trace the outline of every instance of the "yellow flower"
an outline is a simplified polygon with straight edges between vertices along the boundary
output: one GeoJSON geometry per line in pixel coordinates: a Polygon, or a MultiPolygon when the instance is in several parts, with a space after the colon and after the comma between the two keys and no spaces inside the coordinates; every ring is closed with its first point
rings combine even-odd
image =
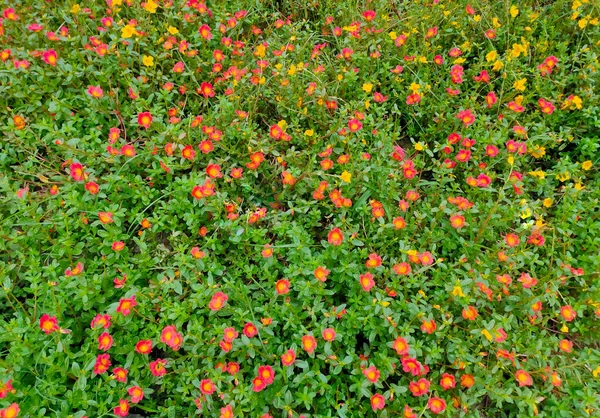
{"type": "Polygon", "coordinates": [[[122,28],[122,32],[121,34],[122,38],[129,38],[136,34],[137,32],[134,26],[129,24],[122,28]]]}
{"type": "Polygon", "coordinates": [[[489,341],[491,341],[493,338],[491,334],[488,330],[485,329],[481,331],[481,334],[489,341]]]}
{"type": "Polygon", "coordinates": [[[266,83],[266,79],[263,75],[259,80],[259,84],[262,85],[264,85],[266,83]]]}
{"type": "Polygon", "coordinates": [[[154,59],[152,56],[148,56],[144,55],[142,59],[143,64],[148,67],[150,67],[154,65],[154,59]]]}
{"type": "Polygon", "coordinates": [[[486,54],[486,60],[487,62],[491,62],[496,60],[498,54],[497,53],[495,50],[493,50],[486,54]]]}
{"type": "Polygon", "coordinates": [[[588,160],[582,163],[582,169],[586,171],[590,170],[591,169],[593,165],[591,161],[589,160],[588,160]]]}
{"type": "Polygon", "coordinates": [[[579,191],[586,187],[584,186],[579,182],[577,182],[576,184],[575,182],[574,188],[578,191],[579,191]]]}
{"type": "Polygon", "coordinates": [[[370,106],[370,101],[368,100],[367,99],[364,103],[365,109],[368,110],[370,106]]]}
{"type": "Polygon", "coordinates": [[[527,208],[521,212],[520,216],[522,219],[526,219],[530,217],[531,217],[532,213],[530,209],[528,208],[527,208]]]}
{"type": "Polygon", "coordinates": [[[143,7],[146,11],[153,14],[154,12],[155,14],[158,7],[158,4],[156,3],[152,0],[147,0],[143,7]]]}
{"type": "Polygon", "coordinates": [[[543,171],[539,170],[537,171],[530,171],[528,174],[534,177],[536,177],[540,179],[544,179],[545,178],[545,174],[543,171]]]}
{"type": "Polygon", "coordinates": [[[526,85],[527,80],[526,78],[522,78],[522,79],[516,81],[513,86],[515,90],[520,91],[525,91],[526,89],[525,85],[526,85]]]}
{"type": "Polygon", "coordinates": [[[292,64],[287,73],[291,76],[295,75],[297,71],[297,69],[296,65],[292,64]]]}
{"type": "Polygon", "coordinates": [[[391,39],[394,40],[397,38],[397,33],[395,32],[391,32],[388,34],[391,39]]]}
{"type": "Polygon", "coordinates": [[[520,96],[515,97],[515,102],[520,105],[523,103],[524,97],[523,95],[518,95],[520,96]]]}
{"type": "Polygon", "coordinates": [[[173,35],[177,34],[179,32],[178,29],[172,26],[169,26],[168,29],[167,29],[170,34],[173,35]]]}
{"type": "Polygon", "coordinates": [[[535,158],[540,158],[544,156],[545,154],[545,147],[534,146],[534,147],[529,150],[529,153],[535,158]]]}
{"type": "Polygon", "coordinates": [[[285,129],[287,125],[287,122],[284,120],[280,120],[277,124],[281,129],[285,129]]]}
{"type": "Polygon", "coordinates": [[[460,285],[457,285],[456,287],[455,285],[451,293],[454,296],[461,297],[465,297],[465,296],[462,289],[460,285]]]}
{"type": "Polygon", "coordinates": [[[600,364],[597,368],[592,371],[593,376],[596,377],[600,376],[600,364]]]}
{"type": "Polygon", "coordinates": [[[426,57],[424,56],[420,56],[422,57],[419,57],[418,61],[421,63],[426,63],[428,62],[426,57]]]}
{"type": "Polygon", "coordinates": [[[421,151],[425,149],[423,145],[420,143],[415,143],[415,146],[414,146],[417,151],[421,151]]]}
{"type": "Polygon", "coordinates": [[[563,324],[563,325],[560,330],[561,332],[565,333],[569,331],[569,328],[565,325],[567,324],[563,324]]]}
{"type": "Polygon", "coordinates": [[[582,99],[578,96],[574,96],[572,100],[571,101],[575,106],[578,109],[582,109],[582,99]]]}
{"type": "Polygon", "coordinates": [[[416,93],[419,92],[420,88],[421,88],[420,84],[412,82],[409,88],[409,89],[412,93],[416,93]]]}
{"type": "Polygon", "coordinates": [[[556,175],[556,177],[559,181],[564,182],[570,179],[570,174],[567,172],[566,172],[556,175]]]}
{"type": "Polygon", "coordinates": [[[77,13],[81,10],[81,8],[79,4],[74,4],[70,10],[70,13],[76,14],[77,13]]]}
{"type": "Polygon", "coordinates": [[[575,0],[572,5],[572,10],[576,10],[578,8],[582,5],[582,2],[578,0],[575,0]]]}
{"type": "Polygon", "coordinates": [[[255,52],[254,55],[260,57],[264,57],[266,52],[266,48],[264,45],[260,44],[255,48],[255,52]]]}
{"type": "Polygon", "coordinates": [[[358,30],[358,26],[355,24],[356,25],[344,26],[343,29],[345,31],[352,32],[356,32],[358,30]]]}
{"type": "Polygon", "coordinates": [[[372,83],[364,83],[362,87],[362,88],[366,93],[370,93],[372,91],[373,85],[372,83]]]}
{"type": "Polygon", "coordinates": [[[467,61],[466,60],[464,57],[459,57],[461,58],[458,58],[454,60],[454,64],[461,64],[467,61]]]}
{"type": "Polygon", "coordinates": [[[501,27],[501,24],[498,18],[496,17],[495,16],[492,20],[492,24],[496,29],[501,27]]]}
{"type": "Polygon", "coordinates": [[[495,71],[498,71],[502,69],[504,65],[500,60],[497,60],[494,64],[493,68],[491,68],[495,71]]]}
{"type": "Polygon", "coordinates": [[[343,75],[342,74],[338,74],[337,76],[337,80],[340,81],[344,80],[343,79],[343,75]]]}
{"type": "Polygon", "coordinates": [[[582,29],[586,27],[589,22],[589,20],[586,16],[586,18],[583,18],[578,21],[578,27],[582,29]]]}
{"type": "Polygon", "coordinates": [[[510,166],[514,165],[514,157],[511,155],[509,155],[507,159],[508,162],[510,166]]]}
{"type": "Polygon", "coordinates": [[[544,207],[548,207],[547,208],[551,206],[553,202],[554,201],[550,198],[545,198],[547,199],[544,199],[543,203],[544,207]]]}
{"type": "Polygon", "coordinates": [[[314,134],[314,130],[310,129],[309,129],[305,131],[304,135],[310,137],[312,137],[314,134]]]}
{"type": "Polygon", "coordinates": [[[512,18],[515,18],[519,13],[519,9],[514,5],[512,5],[509,12],[512,18]]]}
{"type": "Polygon", "coordinates": [[[345,171],[340,176],[343,181],[347,183],[350,183],[351,179],[351,175],[352,176],[349,172],[345,171]]]}
{"type": "Polygon", "coordinates": [[[479,22],[481,18],[481,15],[477,14],[478,15],[474,15],[473,18],[475,22],[479,22]]]}

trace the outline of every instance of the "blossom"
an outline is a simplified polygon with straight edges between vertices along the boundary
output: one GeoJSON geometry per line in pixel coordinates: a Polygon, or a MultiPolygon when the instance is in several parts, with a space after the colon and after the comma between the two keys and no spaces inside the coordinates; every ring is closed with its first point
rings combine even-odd
{"type": "Polygon", "coordinates": [[[72,163],[69,168],[70,174],[72,178],[76,181],[83,181],[84,179],[84,175],[83,166],[79,163],[72,163]]]}
{"type": "Polygon", "coordinates": [[[310,354],[312,354],[316,348],[317,347],[317,343],[315,338],[311,335],[306,335],[301,338],[303,349],[310,354]]]}
{"type": "Polygon", "coordinates": [[[428,400],[427,407],[427,408],[431,410],[431,412],[435,414],[439,414],[443,413],[446,408],[446,403],[443,399],[436,397],[432,397],[428,400]]]}
{"type": "Polygon", "coordinates": [[[150,369],[152,374],[156,377],[158,377],[162,376],[166,374],[166,369],[165,367],[167,363],[166,360],[161,359],[157,359],[149,364],[150,369]]]}
{"type": "Polygon", "coordinates": [[[570,322],[574,320],[577,316],[577,312],[569,305],[566,305],[561,307],[560,312],[561,315],[565,321],[570,322]]]}
{"type": "Polygon", "coordinates": [[[131,402],[136,404],[140,402],[144,397],[144,393],[142,388],[138,386],[133,386],[129,388],[128,387],[127,391],[131,398],[131,402]]]}
{"type": "Polygon", "coordinates": [[[56,316],[50,316],[47,314],[43,314],[40,318],[39,323],[40,329],[46,333],[47,334],[57,331],[60,329],[58,325],[56,316]]]}
{"type": "Polygon", "coordinates": [[[97,356],[93,370],[94,374],[102,374],[104,373],[108,370],[111,365],[110,357],[109,354],[101,354],[97,356]]]}
{"type": "Polygon", "coordinates": [[[216,390],[216,385],[209,379],[203,379],[200,383],[200,389],[201,393],[205,395],[209,395],[213,394],[216,390]]]}
{"type": "Polygon", "coordinates": [[[153,118],[150,112],[143,112],[138,114],[137,119],[138,125],[144,128],[144,129],[148,129],[150,126],[152,122],[153,118]]]}
{"type": "Polygon", "coordinates": [[[258,376],[264,381],[266,385],[270,385],[274,382],[275,374],[275,373],[272,367],[267,365],[268,366],[259,366],[258,369],[258,376]]]}
{"type": "Polygon", "coordinates": [[[281,355],[281,361],[283,366],[289,366],[293,364],[296,358],[296,354],[294,350],[289,348],[286,352],[281,355]]]}
{"type": "Polygon", "coordinates": [[[55,50],[51,49],[51,50],[44,51],[42,54],[43,61],[47,64],[48,64],[54,67],[56,66],[58,58],[58,56],[55,50]]]}
{"type": "Polygon", "coordinates": [[[337,246],[341,245],[344,239],[344,235],[340,229],[336,227],[331,230],[328,235],[328,242],[333,245],[337,246]]]}
{"type": "Polygon", "coordinates": [[[87,90],[87,93],[91,96],[95,98],[99,98],[103,96],[103,91],[100,86],[94,86],[90,85],[87,90]]]}
{"type": "Polygon", "coordinates": [[[162,329],[160,340],[176,351],[180,348],[183,340],[182,336],[178,333],[174,325],[169,325],[162,329]]]}
{"type": "Polygon", "coordinates": [[[259,376],[257,376],[253,378],[252,383],[252,390],[255,392],[259,392],[265,389],[267,386],[266,382],[259,376]]]}
{"type": "Polygon", "coordinates": [[[323,339],[330,342],[335,340],[336,336],[336,333],[334,329],[332,328],[327,328],[322,331],[322,335],[323,339]]]}
{"type": "Polygon", "coordinates": [[[108,350],[112,347],[113,343],[113,337],[107,332],[103,332],[98,338],[98,349],[102,351],[106,351],[108,350]]]}
{"type": "Polygon", "coordinates": [[[122,298],[120,299],[118,307],[117,306],[116,312],[120,313],[126,316],[130,314],[132,308],[134,308],[137,304],[135,295],[131,296],[133,297],[127,298],[122,298]]]}
{"type": "Polygon", "coordinates": [[[440,385],[444,390],[448,390],[454,388],[456,385],[456,380],[454,376],[447,373],[443,373],[440,380],[440,385]]]}
{"type": "Polygon", "coordinates": [[[382,410],[385,406],[385,398],[380,394],[375,394],[371,397],[370,401],[373,411],[382,410]]]}
{"type": "Polygon", "coordinates": [[[280,279],[275,283],[275,287],[277,294],[282,295],[289,293],[290,289],[290,281],[286,279],[280,279]]]}
{"type": "Polygon", "coordinates": [[[373,275],[368,272],[359,276],[360,283],[364,291],[368,292],[375,286],[375,282],[373,279],[373,275]]]}
{"type": "Polygon", "coordinates": [[[380,371],[374,366],[371,366],[362,370],[363,374],[371,383],[376,383],[379,379],[380,375],[380,371]]]}
{"type": "Polygon", "coordinates": [[[214,97],[215,95],[214,89],[212,84],[207,82],[202,82],[199,91],[199,93],[203,95],[205,98],[214,97]]]}
{"type": "Polygon", "coordinates": [[[113,376],[117,381],[122,383],[126,383],[127,381],[128,370],[125,369],[120,367],[118,367],[113,369],[113,376]]]}
{"type": "Polygon", "coordinates": [[[395,351],[396,349],[397,354],[401,356],[405,356],[407,355],[410,348],[406,340],[407,339],[405,339],[401,337],[397,337],[392,343],[392,347],[395,351]]]}
{"type": "Polygon", "coordinates": [[[212,296],[211,301],[210,301],[208,306],[210,310],[216,311],[220,310],[228,300],[228,295],[222,292],[218,291],[212,296]]]}
{"type": "Polygon", "coordinates": [[[450,222],[453,228],[459,229],[462,228],[465,224],[465,220],[464,216],[457,214],[455,214],[450,217],[450,222]]]}
{"type": "Polygon", "coordinates": [[[415,382],[414,381],[409,383],[409,389],[411,392],[413,396],[421,396],[427,394],[428,391],[430,386],[430,382],[426,379],[422,378],[415,382]]]}
{"type": "Polygon", "coordinates": [[[529,373],[524,370],[520,369],[515,373],[515,377],[520,387],[525,386],[530,386],[534,383],[529,373]]]}
{"type": "Polygon", "coordinates": [[[464,110],[459,112],[455,117],[459,119],[463,122],[464,126],[468,126],[472,125],[475,121],[475,114],[470,110],[464,110]]]}

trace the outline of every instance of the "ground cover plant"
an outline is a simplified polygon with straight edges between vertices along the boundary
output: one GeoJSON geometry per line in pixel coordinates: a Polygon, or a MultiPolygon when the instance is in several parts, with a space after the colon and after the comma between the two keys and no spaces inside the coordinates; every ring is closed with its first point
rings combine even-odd
{"type": "Polygon", "coordinates": [[[591,0],[559,1],[294,1],[108,0],[104,2],[1,0],[0,31],[0,417],[203,416],[225,417],[498,416],[600,416],[600,174],[599,5],[591,0]]]}

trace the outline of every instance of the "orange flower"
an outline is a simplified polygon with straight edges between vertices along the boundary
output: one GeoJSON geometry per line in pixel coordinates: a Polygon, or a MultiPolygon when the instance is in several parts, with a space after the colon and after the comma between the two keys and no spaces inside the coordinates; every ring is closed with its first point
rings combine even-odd
{"type": "Polygon", "coordinates": [[[108,354],[101,354],[97,356],[95,364],[93,370],[94,374],[102,374],[106,372],[109,368],[111,364],[110,357],[108,354]]]}
{"type": "Polygon", "coordinates": [[[375,285],[372,274],[367,272],[367,273],[363,274],[359,276],[360,282],[361,285],[364,291],[369,292],[375,285]]]}
{"type": "Polygon", "coordinates": [[[290,289],[290,281],[286,279],[281,279],[276,282],[275,287],[277,294],[282,295],[289,293],[290,289]]]}
{"type": "Polygon", "coordinates": [[[215,93],[212,84],[207,82],[202,82],[199,91],[200,95],[201,94],[206,98],[215,96],[215,93]]]}
{"type": "Polygon", "coordinates": [[[518,382],[520,387],[525,386],[530,386],[534,383],[529,373],[524,370],[520,369],[516,371],[515,377],[518,382]]]}
{"type": "Polygon", "coordinates": [[[409,383],[409,389],[411,392],[413,396],[420,396],[425,395],[429,391],[430,383],[427,379],[423,378],[422,378],[415,382],[414,381],[409,383]]]}
{"type": "Polygon", "coordinates": [[[467,306],[469,307],[464,308],[462,312],[462,315],[464,319],[472,321],[476,319],[478,315],[476,308],[472,306],[467,306]]]}
{"type": "Polygon", "coordinates": [[[473,386],[475,382],[475,377],[469,374],[465,374],[461,376],[460,380],[461,382],[461,386],[462,386],[468,389],[469,388],[473,386]]]}
{"type": "Polygon", "coordinates": [[[210,395],[216,391],[216,387],[214,383],[209,379],[203,379],[200,383],[199,387],[202,394],[206,395],[210,395]]]}
{"type": "Polygon", "coordinates": [[[114,221],[112,212],[98,212],[98,217],[101,223],[106,224],[115,222],[114,221]]]}
{"type": "Polygon", "coordinates": [[[267,386],[266,382],[259,376],[253,377],[252,384],[253,385],[252,390],[255,392],[259,392],[266,388],[267,386]]]}
{"type": "Polygon", "coordinates": [[[149,354],[152,350],[152,345],[153,345],[151,340],[139,340],[135,347],[136,352],[145,355],[149,354]]]}
{"type": "Polygon", "coordinates": [[[124,399],[120,399],[119,401],[119,405],[114,408],[113,410],[114,414],[118,416],[119,417],[125,417],[129,415],[129,411],[130,407],[128,401],[124,399]]]}
{"type": "Polygon", "coordinates": [[[324,267],[319,266],[319,267],[316,268],[314,272],[314,276],[320,281],[325,282],[329,273],[330,273],[330,270],[328,270],[324,267]]]}
{"type": "Polygon", "coordinates": [[[432,318],[431,320],[423,320],[421,327],[421,330],[426,333],[431,334],[435,331],[437,327],[435,322],[432,318]]]}
{"type": "Polygon", "coordinates": [[[452,226],[453,227],[457,229],[462,228],[465,224],[465,220],[464,216],[457,214],[450,216],[450,222],[452,226]]]}
{"type": "Polygon", "coordinates": [[[128,394],[131,396],[131,402],[136,404],[140,402],[144,397],[144,393],[142,388],[138,386],[134,386],[127,389],[128,394]]]}
{"type": "Polygon", "coordinates": [[[258,334],[258,331],[256,327],[253,323],[249,322],[244,325],[243,332],[246,337],[251,338],[252,338],[258,334]]]}
{"type": "Polygon", "coordinates": [[[328,242],[333,245],[337,246],[341,245],[344,239],[344,235],[340,229],[336,227],[331,230],[328,235],[328,242]]]}
{"type": "Polygon", "coordinates": [[[367,268],[373,268],[381,266],[382,261],[381,257],[374,253],[373,253],[368,256],[368,259],[365,264],[367,268]]]}
{"type": "Polygon", "coordinates": [[[411,267],[409,263],[405,262],[401,262],[401,263],[394,265],[393,268],[394,272],[399,275],[409,275],[411,272],[411,267]]]}
{"type": "Polygon", "coordinates": [[[512,233],[508,233],[505,237],[505,243],[510,247],[514,247],[518,245],[519,245],[520,241],[519,237],[516,234],[512,233]]]}
{"type": "Polygon", "coordinates": [[[401,337],[397,337],[392,343],[392,348],[396,351],[398,355],[403,356],[407,355],[410,347],[405,339],[401,337]]]}
{"type": "Polygon", "coordinates": [[[181,334],[178,333],[174,325],[170,325],[165,327],[162,331],[161,336],[161,342],[165,343],[174,350],[177,351],[181,345],[183,340],[181,334]]]}
{"type": "Polygon", "coordinates": [[[234,417],[232,405],[228,405],[220,409],[220,418],[232,418],[234,417]]]}
{"type": "Polygon", "coordinates": [[[58,56],[55,50],[51,49],[51,50],[44,51],[42,54],[42,57],[45,63],[50,65],[54,67],[56,66],[58,58],[58,56]]]}
{"type": "Polygon", "coordinates": [[[559,342],[559,349],[567,353],[571,353],[573,348],[573,343],[570,341],[566,339],[564,339],[559,342]]]}
{"type": "Polygon", "coordinates": [[[561,307],[560,312],[562,317],[568,322],[570,322],[574,320],[577,316],[577,312],[569,305],[564,305],[566,306],[561,307]]]}
{"type": "Polygon", "coordinates": [[[315,338],[311,335],[306,335],[302,337],[302,345],[304,349],[307,353],[312,354],[315,350],[317,346],[317,343],[315,338]]]}
{"type": "Polygon", "coordinates": [[[131,309],[137,305],[135,295],[130,298],[122,298],[120,299],[119,304],[116,310],[117,313],[121,313],[125,316],[129,315],[131,311],[131,309]]]}
{"type": "Polygon", "coordinates": [[[440,385],[444,390],[448,390],[454,388],[456,385],[456,380],[454,376],[447,373],[443,373],[440,380],[440,385]]]}

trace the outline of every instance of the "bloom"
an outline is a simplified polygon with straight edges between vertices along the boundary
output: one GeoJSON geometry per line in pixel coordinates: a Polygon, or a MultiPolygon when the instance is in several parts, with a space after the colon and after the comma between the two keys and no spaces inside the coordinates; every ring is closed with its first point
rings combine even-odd
{"type": "Polygon", "coordinates": [[[327,328],[323,330],[322,335],[323,339],[327,341],[331,341],[335,340],[336,336],[336,333],[334,329],[332,328],[327,328]]]}
{"type": "Polygon", "coordinates": [[[128,401],[124,399],[120,399],[119,401],[119,405],[114,408],[114,413],[119,417],[125,417],[130,414],[129,413],[129,405],[128,401]]]}
{"type": "Polygon", "coordinates": [[[152,344],[153,346],[152,340],[140,340],[136,345],[135,349],[138,353],[143,354],[149,354],[152,350],[152,344]]]}
{"type": "Polygon", "coordinates": [[[200,383],[200,390],[202,394],[206,395],[210,395],[216,391],[216,387],[214,383],[209,379],[203,379],[200,383]]]}
{"type": "Polygon", "coordinates": [[[211,299],[208,306],[210,310],[216,311],[220,310],[228,299],[228,295],[224,293],[219,291],[214,294],[211,299]]]}
{"type": "Polygon", "coordinates": [[[371,366],[367,368],[366,368],[362,371],[364,376],[372,383],[376,383],[378,380],[380,376],[380,372],[375,366],[371,366]]]}
{"type": "Polygon", "coordinates": [[[310,354],[312,354],[316,348],[317,347],[317,343],[315,338],[311,335],[306,335],[302,337],[302,345],[305,351],[306,351],[310,354]]]}
{"type": "Polygon", "coordinates": [[[98,349],[103,351],[107,351],[108,350],[112,347],[113,343],[113,337],[107,332],[103,332],[98,338],[98,349]]]}
{"type": "Polygon", "coordinates": [[[57,319],[56,316],[52,316],[52,317],[47,314],[43,314],[40,318],[39,325],[41,330],[45,332],[47,334],[57,331],[60,329],[57,323],[57,319]]]}
{"type": "Polygon", "coordinates": [[[121,313],[125,316],[129,315],[131,311],[131,309],[137,305],[135,298],[136,298],[134,294],[131,298],[121,298],[119,302],[119,304],[116,310],[116,312],[121,313]]]}
{"type": "Polygon", "coordinates": [[[154,376],[159,377],[165,375],[166,373],[165,365],[167,364],[166,360],[160,359],[158,359],[153,362],[152,361],[149,365],[151,372],[154,376]]]}
{"type": "Polygon", "coordinates": [[[432,397],[428,400],[427,407],[435,414],[441,414],[446,408],[446,403],[443,399],[436,397],[432,397]]]}
{"type": "Polygon", "coordinates": [[[95,364],[93,370],[94,374],[102,374],[106,372],[109,368],[111,364],[110,358],[109,354],[101,354],[97,356],[95,364]]]}
{"type": "Polygon", "coordinates": [[[341,245],[344,239],[344,235],[340,229],[336,227],[331,230],[328,235],[328,242],[333,245],[337,246],[341,245]]]}
{"type": "Polygon", "coordinates": [[[360,283],[364,291],[369,292],[371,289],[375,284],[372,273],[366,272],[368,273],[363,274],[359,276],[360,283]]]}
{"type": "Polygon", "coordinates": [[[139,114],[138,115],[137,120],[139,125],[144,128],[147,129],[149,128],[152,122],[153,118],[150,112],[143,112],[139,114]]]}
{"type": "Polygon", "coordinates": [[[293,364],[296,358],[296,355],[294,350],[289,348],[286,352],[281,355],[281,359],[282,365],[287,366],[289,366],[293,364]]]}
{"type": "Polygon", "coordinates": [[[376,411],[384,408],[385,406],[385,398],[380,394],[374,394],[371,398],[370,402],[372,407],[373,411],[376,411]]]}
{"type": "Polygon", "coordinates": [[[128,388],[127,392],[131,397],[131,402],[134,403],[138,403],[143,399],[144,395],[143,389],[141,387],[137,386],[133,386],[129,388],[128,388]]]}
{"type": "Polygon", "coordinates": [[[525,386],[530,386],[534,383],[529,373],[524,370],[520,369],[515,373],[515,378],[516,378],[518,382],[520,387],[525,386]]]}

